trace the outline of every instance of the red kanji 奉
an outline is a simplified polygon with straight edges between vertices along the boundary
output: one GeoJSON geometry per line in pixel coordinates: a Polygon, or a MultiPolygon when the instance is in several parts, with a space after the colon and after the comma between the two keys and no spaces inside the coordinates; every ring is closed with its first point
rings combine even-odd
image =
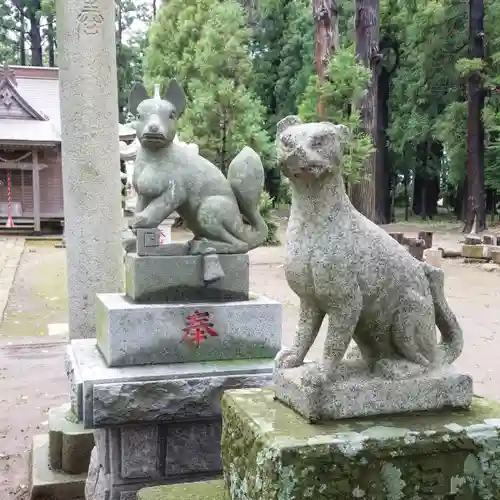
{"type": "Polygon", "coordinates": [[[214,337],[218,336],[217,332],[213,329],[212,317],[211,313],[195,311],[195,312],[186,318],[187,325],[183,330],[184,333],[183,340],[195,345],[197,347],[210,336],[214,337]]]}

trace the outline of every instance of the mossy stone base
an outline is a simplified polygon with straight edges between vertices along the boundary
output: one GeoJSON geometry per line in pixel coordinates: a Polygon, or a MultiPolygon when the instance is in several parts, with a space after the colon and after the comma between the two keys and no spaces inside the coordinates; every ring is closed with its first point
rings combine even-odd
{"type": "Polygon", "coordinates": [[[137,496],[137,500],[230,500],[224,489],[224,482],[220,480],[209,481],[161,486],[146,488],[138,491],[137,496]]]}
{"type": "Polygon", "coordinates": [[[442,500],[452,498],[456,500],[494,500],[500,498],[500,404],[480,398],[474,398],[470,409],[434,413],[428,412],[360,419],[342,420],[320,425],[312,425],[293,411],[274,399],[274,391],[263,389],[244,389],[225,392],[222,403],[223,416],[222,455],[226,485],[232,500],[340,500],[360,498],[366,500],[442,500]]]}
{"type": "Polygon", "coordinates": [[[483,245],[463,245],[462,250],[462,256],[465,258],[484,259],[488,258],[487,252],[483,245]]]}

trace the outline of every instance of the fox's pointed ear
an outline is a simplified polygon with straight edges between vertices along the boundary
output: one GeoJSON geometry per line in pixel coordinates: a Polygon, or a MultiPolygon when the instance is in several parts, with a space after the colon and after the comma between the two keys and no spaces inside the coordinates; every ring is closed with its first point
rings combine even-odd
{"type": "Polygon", "coordinates": [[[149,95],[146,89],[142,83],[136,82],[132,87],[130,92],[128,105],[130,113],[135,116],[137,113],[137,108],[142,101],[149,99],[149,95]]]}
{"type": "Polygon", "coordinates": [[[178,82],[174,79],[172,79],[167,87],[164,95],[164,99],[174,105],[179,118],[183,114],[186,106],[186,97],[184,91],[178,82]]]}
{"type": "Polygon", "coordinates": [[[284,130],[293,125],[303,124],[302,123],[299,117],[295,115],[289,115],[278,122],[277,127],[277,136],[279,137],[284,130]]]}

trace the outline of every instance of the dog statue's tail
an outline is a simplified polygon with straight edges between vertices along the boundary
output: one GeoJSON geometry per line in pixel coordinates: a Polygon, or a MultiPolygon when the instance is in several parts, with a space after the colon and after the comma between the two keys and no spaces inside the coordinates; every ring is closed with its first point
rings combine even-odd
{"type": "Polygon", "coordinates": [[[249,225],[245,226],[244,240],[248,243],[249,250],[258,247],[264,243],[268,234],[268,230],[267,225],[260,212],[260,204],[264,186],[264,169],[259,155],[250,147],[244,147],[232,161],[229,166],[228,171],[227,178],[237,199],[240,211],[246,221],[249,225]]]}
{"type": "Polygon", "coordinates": [[[451,364],[461,355],[463,348],[463,333],[460,326],[445,297],[444,290],[444,275],[443,271],[424,262],[424,271],[428,280],[434,305],[436,323],[441,334],[442,340],[440,346],[443,353],[443,362],[451,364]]]}

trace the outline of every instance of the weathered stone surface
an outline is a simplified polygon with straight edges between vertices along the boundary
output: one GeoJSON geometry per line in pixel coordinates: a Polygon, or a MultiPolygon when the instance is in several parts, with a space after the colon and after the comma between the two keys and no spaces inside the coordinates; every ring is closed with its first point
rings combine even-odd
{"type": "Polygon", "coordinates": [[[398,242],[398,243],[403,244],[404,237],[404,233],[398,232],[394,233],[389,233],[389,237],[390,236],[398,242]]]}
{"type": "Polygon", "coordinates": [[[273,359],[265,359],[155,365],[133,366],[122,368],[109,368],[97,348],[95,339],[81,339],[70,343],[68,347],[68,357],[75,365],[74,371],[80,374],[82,389],[82,397],[77,412],[81,414],[85,428],[95,428],[113,425],[123,425],[141,422],[157,422],[161,420],[169,420],[179,411],[188,418],[195,418],[199,414],[210,416],[209,405],[206,400],[197,398],[212,397],[213,414],[219,415],[219,391],[229,388],[248,387],[251,383],[261,387],[270,384],[273,370],[273,359]],[[100,420],[94,421],[94,405],[102,410],[95,410],[100,420]],[[100,398],[106,398],[107,406],[101,405],[100,398]],[[171,390],[175,391],[175,397],[179,397],[179,402],[175,402],[171,390]],[[187,394],[191,387],[193,395],[190,400],[187,394]],[[205,382],[212,377],[218,380],[212,383],[205,382]],[[171,385],[172,380],[179,382],[171,385]],[[138,399],[138,406],[133,402],[138,399]],[[166,412],[161,405],[165,404],[166,412]],[[151,396],[146,394],[151,390],[151,396]]]}
{"type": "Polygon", "coordinates": [[[493,235],[483,235],[482,241],[484,245],[497,245],[497,237],[493,235]]]}
{"type": "Polygon", "coordinates": [[[30,496],[31,500],[45,500],[49,498],[52,500],[81,500],[83,497],[87,473],[77,474],[67,474],[59,471],[55,471],[50,468],[49,461],[49,436],[45,434],[43,435],[35,435],[33,438],[31,457],[30,496]]]}
{"type": "Polygon", "coordinates": [[[104,470],[100,462],[97,447],[94,447],[92,452],[88,475],[85,485],[85,500],[112,500],[111,495],[110,475],[104,472],[104,470]]]}
{"type": "Polygon", "coordinates": [[[442,260],[442,255],[443,253],[441,249],[428,248],[424,250],[423,257],[425,262],[432,266],[437,268],[441,268],[442,260]]]}
{"type": "Polygon", "coordinates": [[[465,236],[465,244],[468,245],[479,245],[482,243],[482,239],[480,236],[471,233],[471,234],[465,236]]]}
{"type": "Polygon", "coordinates": [[[106,428],[107,439],[96,439],[96,448],[93,453],[87,485],[88,491],[95,491],[100,493],[89,493],[91,500],[102,500],[98,495],[108,495],[110,500],[137,500],[135,495],[138,490],[148,486],[220,478],[222,473],[220,455],[221,417],[206,419],[201,418],[188,420],[181,417],[177,420],[155,424],[115,426],[106,428]],[[108,457],[109,463],[108,472],[101,457],[108,457]]]}
{"type": "Polygon", "coordinates": [[[418,234],[418,238],[424,241],[425,243],[425,248],[429,250],[432,246],[433,242],[433,232],[429,231],[419,231],[418,234]]]}
{"type": "Polygon", "coordinates": [[[222,469],[220,454],[220,447],[221,425],[220,419],[210,421],[184,422],[169,425],[166,429],[166,449],[165,476],[175,476],[184,474],[203,473],[212,473],[219,474],[222,469]]]}
{"type": "Polygon", "coordinates": [[[88,472],[91,452],[94,446],[94,438],[92,430],[85,429],[82,423],[76,421],[76,416],[71,410],[71,404],[65,404],[55,408],[50,409],[48,417],[49,425],[49,464],[53,470],[59,470],[71,474],[80,474],[88,472]]]}
{"type": "Polygon", "coordinates": [[[79,421],[83,421],[83,415],[80,410],[83,408],[82,395],[83,384],[80,375],[78,365],[74,357],[73,349],[67,349],[65,359],[65,370],[68,378],[69,384],[70,401],[71,409],[79,421]]]}
{"type": "Polygon", "coordinates": [[[292,369],[277,371],[274,376],[275,396],[309,420],[315,422],[381,414],[390,414],[428,410],[437,410],[450,407],[465,408],[470,406],[473,395],[473,384],[470,375],[460,373],[450,366],[401,380],[389,380],[369,373],[363,361],[344,361],[340,367],[336,378],[327,380],[321,384],[311,385],[308,380],[308,364],[292,369]]]}
{"type": "Polygon", "coordinates": [[[492,262],[497,263],[495,264],[500,264],[500,249],[496,249],[496,248],[491,250],[491,258],[492,262]]]}
{"type": "Polygon", "coordinates": [[[214,480],[192,483],[173,485],[161,486],[142,489],[137,494],[137,500],[231,500],[225,489],[223,480],[214,480]]]}
{"type": "Polygon", "coordinates": [[[350,134],[346,127],[325,122],[303,124],[298,117],[289,116],[278,123],[276,140],[278,161],[283,172],[292,184],[292,204],[287,233],[285,268],[288,284],[300,297],[300,311],[298,327],[291,348],[284,348],[276,357],[277,368],[284,369],[301,366],[318,333],[324,318],[329,316],[322,360],[310,382],[320,384],[336,375],[350,342],[354,337],[364,359],[372,366],[385,372],[387,377],[404,378],[405,374],[426,371],[428,366],[450,364],[462,354],[463,333],[445,298],[442,271],[414,258],[384,230],[360,214],[352,205],[346,193],[342,169],[343,150],[350,134]],[[436,320],[441,333],[441,343],[436,336],[436,320]]]}
{"type": "Polygon", "coordinates": [[[465,258],[484,259],[488,259],[488,247],[481,245],[462,245],[462,256],[465,258]]]}
{"type": "Polygon", "coordinates": [[[130,113],[138,115],[135,127],[140,145],[136,154],[133,183],[137,196],[136,212],[131,227],[135,229],[156,227],[175,210],[179,213],[195,236],[189,248],[190,254],[205,254],[209,248],[220,254],[243,253],[262,244],[268,235],[267,225],[260,213],[260,200],[264,185],[264,169],[259,156],[250,147],[245,147],[230,163],[226,178],[220,169],[198,154],[173,141],[176,134],[177,118],[181,116],[186,106],[186,100],[183,90],[176,81],[171,81],[162,100],[159,96],[151,98],[142,84],[136,83],[131,91],[129,102],[130,113]]]}
{"type": "Polygon", "coordinates": [[[223,399],[223,418],[222,455],[226,485],[232,500],[253,500],[306,499],[313,498],[335,500],[358,498],[374,500],[398,500],[418,498],[459,498],[464,500],[493,499],[500,498],[500,483],[498,476],[500,457],[500,404],[476,397],[470,410],[395,416],[334,422],[322,425],[311,425],[295,413],[274,399],[273,392],[269,390],[241,390],[227,392],[223,399]]]}
{"type": "Polygon", "coordinates": [[[173,378],[169,380],[139,381],[135,382],[95,384],[93,388],[93,425],[99,427],[120,424],[127,422],[153,422],[171,419],[176,417],[189,418],[206,418],[220,415],[220,398],[225,390],[236,388],[255,387],[267,386],[270,382],[271,376],[265,377],[261,375],[239,374],[228,373],[222,376],[202,376],[194,378],[173,378]]]}
{"type": "Polygon", "coordinates": [[[218,258],[225,276],[221,279],[208,283],[204,282],[203,263],[204,256],[185,256],[173,257],[156,256],[140,257],[136,254],[128,253],[125,258],[126,295],[136,302],[157,302],[228,301],[237,301],[248,300],[249,288],[249,261],[248,254],[220,255],[218,258]]]}
{"type": "Polygon", "coordinates": [[[109,366],[122,366],[241,359],[270,358],[276,355],[281,346],[281,304],[262,296],[253,296],[250,300],[225,303],[202,302],[185,304],[134,304],[123,294],[97,294],[97,344],[109,366]],[[198,346],[195,335],[197,331],[203,332],[206,338],[201,338],[198,346]]]}
{"type": "Polygon", "coordinates": [[[158,460],[159,456],[158,448],[159,446],[159,430],[158,426],[150,426],[141,425],[122,428],[120,434],[121,470],[121,477],[125,479],[135,479],[146,478],[153,479],[161,476],[158,460]]]}
{"type": "Polygon", "coordinates": [[[59,22],[57,33],[59,50],[58,55],[61,108],[62,164],[66,253],[68,261],[67,272],[68,279],[69,325],[69,338],[86,338],[95,337],[94,299],[96,290],[107,292],[120,292],[123,281],[123,252],[120,242],[122,216],[120,199],[119,152],[119,136],[116,53],[115,34],[115,6],[107,0],[93,0],[91,4],[78,0],[57,0],[57,10],[59,22]]]}

